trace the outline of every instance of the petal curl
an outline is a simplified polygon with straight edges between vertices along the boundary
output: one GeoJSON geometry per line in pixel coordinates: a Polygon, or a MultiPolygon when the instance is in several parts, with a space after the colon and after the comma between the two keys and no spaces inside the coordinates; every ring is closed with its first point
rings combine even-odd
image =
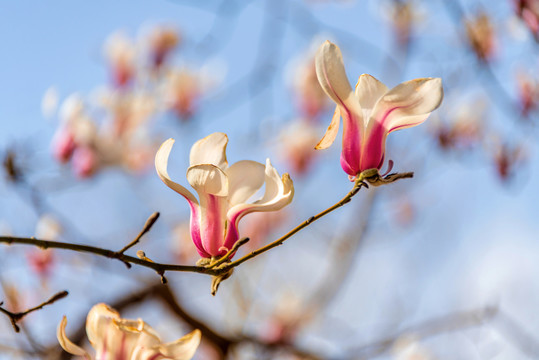
{"type": "Polygon", "coordinates": [[[340,120],[341,116],[340,115],[339,106],[337,105],[335,109],[334,114],[332,120],[323,137],[315,147],[316,151],[317,150],[325,149],[332,145],[335,140],[339,130],[340,120]]]}
{"type": "Polygon", "coordinates": [[[228,196],[228,176],[218,167],[211,164],[201,164],[192,166],[187,171],[187,179],[190,185],[198,192],[201,198],[203,194],[210,194],[218,196],[228,196]]]}
{"type": "Polygon", "coordinates": [[[112,319],[120,319],[119,313],[104,303],[100,303],[93,306],[87,315],[86,324],[86,330],[89,340],[93,347],[97,350],[96,345],[104,343],[104,338],[109,331],[109,329],[112,325],[112,319]]]}
{"type": "Polygon", "coordinates": [[[175,341],[170,343],[155,345],[157,346],[143,346],[136,348],[134,354],[133,352],[132,360],[163,360],[167,359],[176,360],[190,360],[194,355],[200,343],[201,337],[201,333],[198,329],[175,341]]]}
{"type": "Polygon", "coordinates": [[[338,104],[342,104],[344,100],[348,98],[352,91],[351,87],[347,78],[344,66],[341,52],[338,46],[326,40],[319,48],[315,58],[315,66],[318,79],[321,86],[326,93],[332,100],[338,104]]]}
{"type": "Polygon", "coordinates": [[[265,168],[263,164],[249,160],[242,160],[244,161],[239,161],[230,166],[226,171],[229,183],[228,202],[228,207],[230,207],[245,202],[261,188],[264,183],[265,177],[265,168]]]}
{"type": "Polygon", "coordinates": [[[443,98],[443,92],[442,83],[440,78],[421,78],[408,81],[401,84],[392,89],[380,99],[373,110],[372,117],[370,121],[369,126],[375,121],[382,124],[389,132],[417,125],[426,120],[427,117],[418,117],[416,116],[427,115],[439,106],[443,98]]]}
{"type": "Polygon", "coordinates": [[[171,138],[167,140],[163,143],[159,149],[156,154],[155,161],[155,166],[157,173],[159,177],[167,186],[181,195],[189,202],[192,208],[196,206],[198,202],[196,198],[189,190],[177,183],[171,180],[167,170],[168,164],[168,159],[175,140],[171,138]]]}
{"type": "Polygon", "coordinates": [[[238,223],[241,218],[251,212],[260,211],[274,211],[279,210],[290,203],[292,201],[294,194],[293,182],[288,173],[283,174],[282,179],[276,170],[271,164],[270,160],[267,158],[265,172],[265,192],[263,198],[252,204],[239,204],[229,209],[227,213],[227,219],[229,220],[227,234],[224,245],[229,250],[239,238],[238,229],[238,223]]]}
{"type": "Polygon", "coordinates": [[[226,157],[226,147],[228,142],[228,138],[226,134],[217,132],[199,140],[192,146],[190,154],[190,166],[193,166],[203,164],[211,164],[216,166],[223,170],[224,170],[229,166],[226,157]]]}
{"type": "Polygon", "coordinates": [[[67,319],[64,315],[57,329],[57,338],[61,347],[67,352],[73,355],[78,356],[83,356],[87,360],[91,360],[90,354],[82,348],[70,341],[65,332],[65,328],[67,324],[67,319]]]}

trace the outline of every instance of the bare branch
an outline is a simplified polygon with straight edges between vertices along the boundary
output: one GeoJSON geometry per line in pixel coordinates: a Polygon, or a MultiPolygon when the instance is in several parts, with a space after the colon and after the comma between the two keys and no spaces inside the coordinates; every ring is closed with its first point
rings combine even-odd
{"type": "MultiPolygon", "coordinates": [[[[0,311],[9,317],[12,325],[16,333],[21,330],[17,324],[21,319],[32,312],[42,309],[44,306],[49,305],[67,296],[68,292],[64,290],[55,294],[51,298],[44,302],[39,305],[21,312],[14,313],[7,310],[1,307],[0,308],[0,311]]],[[[0,306],[4,303],[0,302],[0,306]]]]}
{"type": "MultiPolygon", "coordinates": [[[[159,212],[154,212],[147,220],[143,228],[133,241],[132,241],[119,251],[118,250],[118,254],[122,254],[130,248],[137,244],[140,240],[144,234],[148,232],[159,217],[159,212]]],[[[128,267],[129,269],[131,265],[128,263],[126,263],[128,267]]]]}

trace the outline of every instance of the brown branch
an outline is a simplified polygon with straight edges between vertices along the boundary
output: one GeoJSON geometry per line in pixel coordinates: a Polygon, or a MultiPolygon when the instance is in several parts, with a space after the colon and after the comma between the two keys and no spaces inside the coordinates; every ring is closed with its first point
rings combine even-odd
{"type": "Polygon", "coordinates": [[[413,172],[391,174],[385,177],[380,176],[377,169],[368,169],[359,174],[351,191],[342,199],[337,203],[316,215],[311,217],[300,224],[278,239],[267,245],[246,255],[222,268],[225,269],[231,269],[254,257],[282,244],[289,238],[304,228],[326,215],[350,202],[353,196],[357,194],[362,187],[368,187],[367,183],[377,186],[391,183],[400,179],[413,177],[413,172]]]}
{"type": "Polygon", "coordinates": [[[59,242],[55,241],[41,240],[33,238],[26,238],[7,236],[0,236],[0,243],[14,244],[31,245],[45,249],[52,248],[76,251],[78,252],[89,253],[138,265],[152,269],[158,273],[169,271],[186,271],[212,275],[216,275],[220,273],[220,271],[211,269],[206,269],[205,267],[197,266],[166,264],[158,263],[123,254],[119,254],[119,252],[92,246],[80,244],[75,244],[59,242]]]}
{"type": "MultiPolygon", "coordinates": [[[[43,249],[52,248],[62,249],[95,254],[101,256],[122,261],[124,264],[128,263],[138,265],[152,269],[159,275],[165,283],[164,277],[165,271],[175,271],[192,272],[214,276],[222,276],[230,273],[232,269],[238,266],[244,262],[282,244],[288,239],[301,230],[324,216],[341,207],[351,201],[352,197],[357,194],[362,187],[368,187],[367,182],[376,186],[391,183],[402,178],[412,177],[414,173],[391,174],[383,178],[378,173],[378,169],[369,169],[358,175],[353,187],[351,191],[342,199],[332,206],[306,220],[275,241],[252,252],[233,262],[225,264],[216,268],[203,266],[196,266],[165,264],[152,261],[144,256],[136,257],[123,254],[125,248],[119,251],[115,251],[87,245],[66,243],[61,242],[9,236],[0,236],[0,243],[32,245],[43,249]]],[[[151,226],[158,217],[152,215],[148,220],[143,230],[135,240],[126,247],[128,248],[135,244],[140,238],[151,226]]]]}
{"type": "MultiPolygon", "coordinates": [[[[159,212],[154,212],[147,220],[143,228],[136,237],[136,238],[119,251],[118,250],[118,254],[122,254],[130,248],[137,244],[140,240],[144,234],[148,232],[159,217],[159,212]]],[[[126,263],[129,269],[132,266],[128,263],[126,263]]]]}
{"type": "Polygon", "coordinates": [[[16,333],[21,330],[17,324],[22,318],[29,314],[33,312],[41,309],[45,306],[49,305],[67,296],[69,292],[65,291],[61,291],[52,296],[51,298],[44,302],[39,305],[21,312],[17,312],[15,313],[2,308],[3,302],[0,302],[0,311],[9,317],[12,325],[16,333]]]}

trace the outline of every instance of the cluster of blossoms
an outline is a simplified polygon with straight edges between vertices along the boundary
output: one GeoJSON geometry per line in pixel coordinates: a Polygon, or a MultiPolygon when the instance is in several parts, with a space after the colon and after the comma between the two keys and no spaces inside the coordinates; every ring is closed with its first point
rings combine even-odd
{"type": "MultiPolygon", "coordinates": [[[[73,171],[80,178],[90,177],[103,168],[114,166],[123,168],[133,172],[140,172],[149,168],[158,143],[153,139],[150,126],[150,120],[170,112],[181,119],[186,119],[195,112],[197,102],[207,84],[207,76],[180,65],[172,65],[172,59],[175,51],[181,42],[181,38],[177,30],[164,26],[149,28],[136,41],[119,32],[110,36],[105,43],[104,54],[110,80],[108,84],[100,88],[87,98],[77,94],[72,94],[65,99],[59,111],[59,125],[52,143],[53,154],[60,163],[70,163],[73,171]]],[[[45,115],[50,116],[53,112],[55,96],[48,92],[44,99],[45,115]]]]}
{"type": "MultiPolygon", "coordinates": [[[[240,239],[239,222],[245,215],[254,212],[272,212],[280,210],[292,201],[294,194],[294,185],[288,173],[281,177],[268,158],[264,164],[249,160],[241,160],[229,166],[226,155],[228,136],[223,133],[214,133],[196,142],[192,147],[189,155],[190,165],[187,171],[187,181],[198,194],[198,198],[190,191],[170,178],[168,171],[168,159],[174,143],[173,139],[166,140],[155,154],[155,168],[160,179],[170,188],[185,198],[191,210],[190,235],[199,255],[210,262],[219,259],[232,250],[235,243],[240,239]],[[253,202],[248,201],[257,194],[264,185],[264,192],[260,199],[253,202]]],[[[371,75],[362,75],[353,91],[346,76],[340,50],[336,45],[326,41],[319,49],[315,58],[315,72],[322,91],[337,104],[331,124],[316,149],[328,148],[335,141],[341,117],[343,118],[343,146],[341,158],[341,165],[350,178],[354,179],[365,170],[380,169],[384,162],[386,137],[390,132],[419,124],[425,121],[431,112],[439,106],[443,93],[440,79],[425,78],[405,82],[390,90],[371,75]]],[[[173,343],[163,344],[153,330],[141,320],[131,320],[121,319],[118,313],[103,304],[98,304],[88,314],[86,328],[90,342],[96,351],[96,358],[101,360],[170,359],[191,359],[200,341],[200,332],[197,330],[173,343]]],[[[117,53],[114,79],[119,87],[125,87],[130,81],[132,70],[127,52],[120,57],[117,53]]],[[[65,334],[66,321],[65,316],[58,329],[58,338],[62,347],[70,353],[92,359],[88,352],[70,341],[65,334]]],[[[294,324],[289,324],[275,332],[275,340],[281,339],[284,333],[294,333],[294,324]]],[[[152,66],[157,67],[162,66],[164,54],[153,57],[152,66]]],[[[81,115],[73,127],[83,126],[85,117],[81,115]]],[[[165,54],[173,41],[163,41],[165,54]]],[[[119,125],[121,129],[112,129],[121,133],[124,127],[119,125]]],[[[80,106],[77,113],[85,114],[80,106]]]]}
{"type": "Polygon", "coordinates": [[[67,321],[65,315],[58,327],[57,338],[62,348],[69,353],[77,356],[81,356],[88,360],[146,360],[150,359],[157,360],[189,360],[194,356],[201,339],[200,331],[196,330],[173,342],[163,344],[158,335],[150,326],[140,319],[136,320],[124,319],[113,309],[102,303],[94,306],[87,315],[86,330],[89,341],[95,351],[95,357],[91,356],[87,351],[70,341],[65,332],[67,321]]]}
{"type": "Polygon", "coordinates": [[[254,161],[244,160],[234,163],[229,167],[225,152],[229,137],[222,133],[214,133],[196,142],[193,146],[190,153],[190,166],[187,172],[187,180],[199,195],[199,200],[186,188],[171,180],[167,171],[169,155],[175,140],[169,139],[162,144],[155,157],[155,165],[158,175],[166,185],[181,195],[188,201],[191,211],[190,230],[192,239],[201,257],[205,258],[220,257],[227,253],[240,238],[238,224],[242,217],[252,212],[263,212],[279,210],[291,202],[294,194],[293,182],[286,172],[281,178],[268,158],[265,165],[254,161]],[[263,197],[253,203],[246,202],[265,184],[265,191],[263,197]]]}

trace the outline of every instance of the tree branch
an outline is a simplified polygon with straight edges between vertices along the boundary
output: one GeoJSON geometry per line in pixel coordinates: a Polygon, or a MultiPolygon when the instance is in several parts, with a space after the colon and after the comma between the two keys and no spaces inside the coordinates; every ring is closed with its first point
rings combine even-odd
{"type": "Polygon", "coordinates": [[[64,290],[55,294],[51,298],[37,306],[26,310],[22,312],[18,312],[14,313],[2,308],[3,302],[0,302],[0,311],[9,317],[12,325],[15,331],[19,333],[20,329],[16,322],[20,321],[24,317],[32,312],[42,309],[43,307],[51,304],[67,296],[68,292],[64,290]]]}

